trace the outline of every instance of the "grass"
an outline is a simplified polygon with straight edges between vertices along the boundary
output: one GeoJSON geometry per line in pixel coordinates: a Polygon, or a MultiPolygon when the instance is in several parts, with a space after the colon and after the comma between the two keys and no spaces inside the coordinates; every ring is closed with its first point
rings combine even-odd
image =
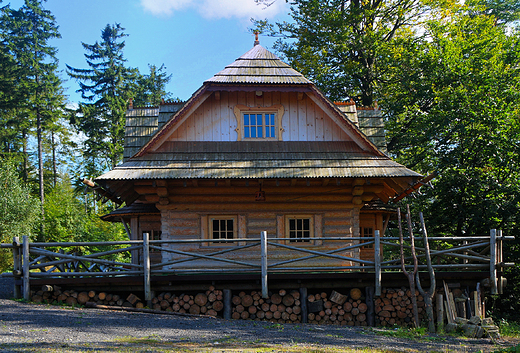
{"type": "Polygon", "coordinates": [[[500,330],[500,334],[505,337],[518,338],[520,338],[520,324],[517,322],[510,322],[504,319],[502,319],[496,323],[498,325],[500,330]]]}
{"type": "Polygon", "coordinates": [[[435,336],[429,335],[426,327],[412,328],[404,328],[400,326],[389,329],[374,328],[368,329],[373,333],[384,336],[389,337],[399,338],[411,340],[419,342],[438,341],[446,341],[443,337],[439,336],[435,336]]]}
{"type": "Polygon", "coordinates": [[[205,352],[236,353],[240,352],[249,353],[272,353],[276,352],[293,353],[394,353],[398,351],[383,349],[376,349],[366,348],[360,349],[338,348],[325,348],[309,345],[270,345],[247,342],[204,343],[202,344],[186,342],[165,342],[153,337],[134,338],[130,337],[124,337],[114,341],[102,343],[64,344],[23,343],[11,344],[0,344],[0,351],[53,353],[58,352],[72,353],[81,352],[119,352],[123,353],[144,352],[205,352]]]}

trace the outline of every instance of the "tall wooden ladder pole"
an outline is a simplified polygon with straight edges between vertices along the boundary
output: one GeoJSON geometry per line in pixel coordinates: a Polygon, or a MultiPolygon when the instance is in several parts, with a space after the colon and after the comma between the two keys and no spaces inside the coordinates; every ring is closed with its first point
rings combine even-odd
{"type": "Polygon", "coordinates": [[[143,235],[143,260],[144,282],[144,288],[145,300],[149,308],[153,307],[152,306],[152,296],[151,287],[150,272],[149,239],[149,233],[144,232],[143,235]]]}
{"type": "Polygon", "coordinates": [[[491,294],[496,294],[498,293],[497,288],[497,273],[496,269],[497,259],[497,250],[496,233],[497,233],[496,229],[491,229],[490,234],[490,272],[491,290],[491,294]]]}
{"type": "Polygon", "coordinates": [[[261,266],[262,288],[262,296],[265,300],[269,297],[268,294],[267,271],[267,232],[262,230],[261,235],[261,266]]]}
{"type": "Polygon", "coordinates": [[[23,286],[23,297],[26,301],[30,301],[30,294],[29,271],[30,266],[29,245],[29,236],[23,236],[23,241],[22,245],[23,249],[22,256],[22,264],[23,286]]]}
{"type": "Polygon", "coordinates": [[[375,296],[381,296],[381,250],[380,245],[381,247],[380,236],[380,232],[379,230],[375,230],[374,235],[374,250],[375,248],[374,255],[375,277],[375,296]]]}

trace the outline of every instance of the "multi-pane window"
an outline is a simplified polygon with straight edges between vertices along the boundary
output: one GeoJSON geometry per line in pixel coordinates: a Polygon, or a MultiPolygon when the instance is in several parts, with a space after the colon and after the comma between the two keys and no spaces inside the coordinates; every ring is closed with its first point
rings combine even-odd
{"type": "Polygon", "coordinates": [[[303,217],[288,217],[287,223],[287,227],[288,237],[290,242],[304,242],[309,243],[312,236],[311,227],[311,218],[303,217]]]}
{"type": "MultiPolygon", "coordinates": [[[[216,240],[227,239],[232,239],[236,238],[236,217],[211,217],[209,222],[210,230],[209,235],[210,239],[216,240]]],[[[217,241],[211,243],[217,243],[232,244],[229,242],[221,242],[217,241]]]]}
{"type": "MultiPolygon", "coordinates": [[[[145,232],[149,234],[149,240],[161,240],[161,236],[162,232],[158,230],[146,230],[142,231],[143,236],[145,232]]],[[[160,250],[154,249],[150,249],[150,252],[156,252],[160,250]]],[[[155,246],[162,246],[159,244],[152,244],[155,246]]]]}
{"type": "MultiPolygon", "coordinates": [[[[363,239],[365,237],[369,238],[372,238],[374,235],[374,229],[371,227],[360,227],[360,235],[363,239]]],[[[362,247],[364,248],[373,248],[373,244],[369,244],[371,245],[366,245],[362,247]]],[[[368,239],[365,241],[361,241],[362,243],[370,241],[372,241],[372,239],[368,239]]]]}
{"type": "Polygon", "coordinates": [[[244,113],[243,118],[244,138],[276,138],[276,113],[244,113]]]}

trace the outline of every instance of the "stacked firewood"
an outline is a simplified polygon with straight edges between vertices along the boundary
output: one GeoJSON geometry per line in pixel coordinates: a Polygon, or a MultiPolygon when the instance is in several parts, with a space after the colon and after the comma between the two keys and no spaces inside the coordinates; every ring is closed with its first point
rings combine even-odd
{"type": "MultiPolygon", "coordinates": [[[[389,288],[383,289],[380,297],[375,300],[376,326],[391,326],[393,325],[406,326],[413,324],[413,317],[412,292],[404,287],[397,289],[393,289],[389,288]]],[[[424,300],[417,290],[415,292],[417,303],[420,322],[422,320],[425,305],[424,300]]]]}
{"type": "Polygon", "coordinates": [[[324,292],[308,296],[308,322],[318,324],[329,324],[355,326],[367,326],[367,320],[366,313],[368,308],[366,303],[362,301],[362,295],[361,290],[357,288],[352,288],[348,296],[332,290],[330,297],[324,292]]]}
{"type": "Polygon", "coordinates": [[[187,313],[197,315],[202,315],[217,316],[224,308],[222,291],[210,286],[206,292],[194,295],[186,294],[175,295],[168,292],[162,293],[152,299],[152,308],[155,310],[169,311],[181,313],[187,313]]]}
{"type": "Polygon", "coordinates": [[[282,289],[275,293],[270,293],[269,298],[263,299],[260,292],[254,291],[247,293],[243,291],[232,297],[232,319],[249,319],[258,321],[265,320],[281,323],[294,323],[301,322],[301,310],[300,293],[296,289],[288,293],[286,290],[282,289]]]}
{"type": "Polygon", "coordinates": [[[105,292],[85,291],[80,292],[72,290],[64,290],[63,292],[59,286],[52,286],[44,285],[40,291],[33,292],[31,296],[31,301],[38,303],[62,303],[73,306],[74,305],[84,305],[88,302],[95,303],[101,305],[118,306],[144,308],[144,306],[140,299],[136,296],[132,294],[126,297],[126,298],[116,294],[110,294],[105,292]]]}
{"type": "MultiPolygon", "coordinates": [[[[31,301],[38,303],[62,303],[73,306],[76,305],[85,305],[88,303],[94,303],[98,305],[129,307],[141,309],[146,305],[138,296],[132,293],[128,295],[122,296],[105,292],[64,290],[57,286],[52,287],[46,285],[39,291],[31,293],[31,301]]],[[[157,310],[202,315],[217,316],[223,309],[224,305],[222,300],[223,296],[222,291],[216,290],[212,285],[207,292],[194,295],[186,294],[175,295],[168,292],[160,294],[152,298],[152,309],[157,310]]]]}

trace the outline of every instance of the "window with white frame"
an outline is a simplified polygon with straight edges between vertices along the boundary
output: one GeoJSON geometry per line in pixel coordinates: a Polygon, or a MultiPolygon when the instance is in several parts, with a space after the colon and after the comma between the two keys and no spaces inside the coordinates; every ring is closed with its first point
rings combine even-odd
{"type": "Polygon", "coordinates": [[[298,215],[293,216],[286,216],[286,238],[288,238],[290,243],[309,243],[312,241],[308,238],[313,238],[313,220],[312,216],[298,215]]]}

